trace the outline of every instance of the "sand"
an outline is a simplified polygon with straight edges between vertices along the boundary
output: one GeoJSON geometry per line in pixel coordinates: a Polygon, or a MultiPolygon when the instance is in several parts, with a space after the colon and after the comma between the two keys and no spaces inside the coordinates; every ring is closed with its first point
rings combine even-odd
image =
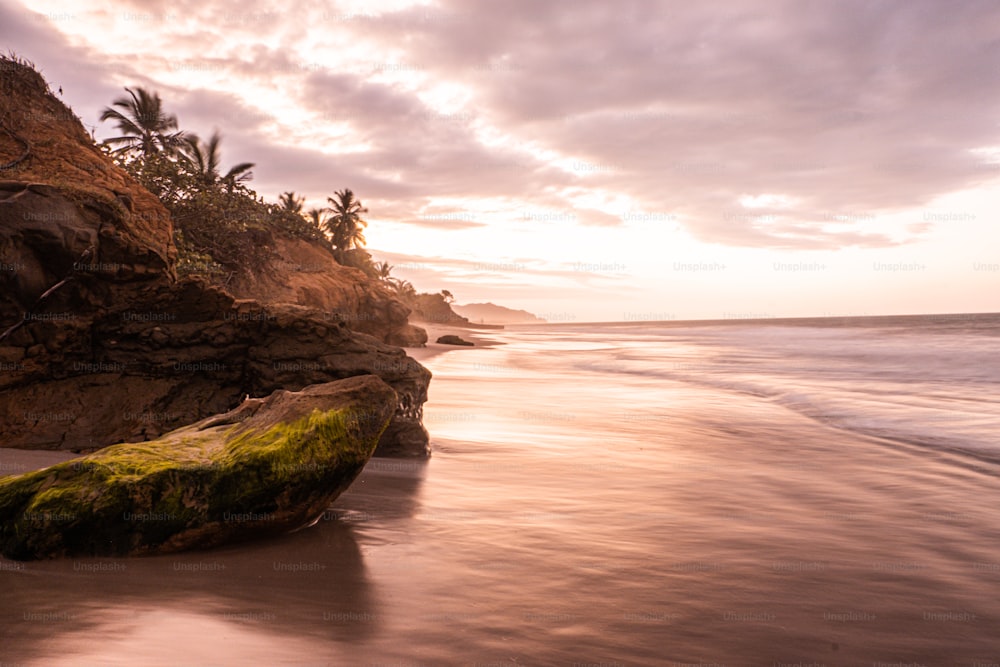
{"type": "Polygon", "coordinates": [[[479,349],[492,347],[503,344],[489,336],[503,330],[477,330],[464,327],[414,321],[415,325],[425,329],[428,335],[428,342],[425,348],[404,348],[407,354],[418,362],[422,362],[433,357],[446,352],[459,350],[472,351],[479,349]],[[474,343],[474,347],[441,344],[434,342],[441,336],[449,334],[457,335],[463,339],[474,343]]]}
{"type": "Polygon", "coordinates": [[[0,448],[0,477],[20,474],[34,470],[43,468],[74,458],[80,455],[67,451],[33,450],[27,450],[4,448],[0,448]]]}

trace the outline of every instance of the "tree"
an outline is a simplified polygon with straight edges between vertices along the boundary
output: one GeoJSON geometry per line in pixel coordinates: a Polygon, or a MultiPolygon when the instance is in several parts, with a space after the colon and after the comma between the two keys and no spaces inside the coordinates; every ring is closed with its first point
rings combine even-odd
{"type": "Polygon", "coordinates": [[[230,189],[239,183],[243,183],[252,179],[253,175],[251,170],[256,164],[247,162],[236,164],[222,177],[219,172],[221,160],[219,147],[221,140],[221,134],[215,130],[207,143],[203,143],[197,135],[193,134],[186,135],[180,147],[179,152],[181,159],[205,187],[215,185],[221,182],[227,185],[230,189]]]}
{"type": "Polygon", "coordinates": [[[288,212],[296,214],[302,214],[303,211],[304,197],[296,197],[294,191],[287,192],[283,192],[279,198],[279,204],[282,209],[288,212]]]}
{"type": "Polygon", "coordinates": [[[374,263],[374,267],[378,279],[384,282],[389,281],[391,272],[394,267],[385,261],[374,263]]]}
{"type": "Polygon", "coordinates": [[[161,97],[155,92],[151,92],[141,87],[136,87],[135,91],[126,87],[127,95],[114,100],[111,107],[106,107],[100,117],[100,121],[114,120],[122,136],[107,139],[105,143],[112,146],[119,146],[112,153],[122,153],[137,152],[145,157],[160,152],[173,152],[181,143],[185,136],[183,132],[177,131],[178,123],[176,115],[164,113],[161,97]],[[121,111],[113,107],[120,107],[121,111]]]}
{"type": "Polygon", "coordinates": [[[454,302],[454,297],[452,293],[448,290],[441,290],[440,293],[446,303],[450,304],[450,303],[454,302]]]}
{"type": "Polygon", "coordinates": [[[305,216],[308,221],[321,230],[326,230],[326,217],[323,209],[312,208],[308,211],[305,216]]]}
{"type": "Polygon", "coordinates": [[[410,282],[401,279],[389,278],[387,283],[397,296],[406,303],[410,303],[417,295],[416,290],[410,282]]]}
{"type": "Polygon", "coordinates": [[[366,242],[362,229],[368,224],[360,217],[369,211],[364,208],[359,200],[355,199],[354,194],[350,189],[335,192],[335,198],[328,198],[331,207],[326,210],[331,214],[325,223],[333,244],[336,249],[342,253],[353,248],[363,246],[366,242]]]}

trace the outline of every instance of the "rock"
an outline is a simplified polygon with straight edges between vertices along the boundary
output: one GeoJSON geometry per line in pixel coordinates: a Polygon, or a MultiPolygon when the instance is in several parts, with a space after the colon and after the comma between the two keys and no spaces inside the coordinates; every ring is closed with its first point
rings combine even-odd
{"type": "Polygon", "coordinates": [[[474,346],[474,343],[463,339],[456,335],[448,334],[439,337],[436,342],[440,344],[444,344],[464,346],[474,346]]]}
{"type": "MultiPolygon", "coordinates": [[[[16,205],[18,199],[34,199],[35,203],[20,206],[5,217],[3,227],[12,222],[20,229],[75,230],[83,222],[100,237],[101,261],[107,264],[118,263],[121,274],[128,275],[133,266],[153,268],[157,275],[167,272],[176,260],[172,221],[167,211],[156,197],[142,187],[124,171],[115,166],[94,142],[78,118],[51,92],[42,76],[30,67],[5,60],[0,70],[0,118],[29,144],[29,157],[0,172],[7,182],[0,191],[0,198],[10,205],[16,205]],[[131,203],[131,209],[123,203],[123,196],[131,203]],[[18,222],[18,213],[27,215],[18,222]],[[48,201],[54,197],[63,201],[48,201]]],[[[21,149],[8,141],[0,141],[0,164],[14,160],[21,149]]],[[[81,239],[65,236],[66,248],[51,263],[65,262],[69,255],[68,249],[81,239]]],[[[31,233],[20,236],[35,251],[49,247],[42,238],[37,244],[31,233]]],[[[5,252],[13,248],[0,244],[0,260],[4,260],[5,252]]],[[[11,232],[5,229],[5,237],[10,238],[11,232]]]]}
{"type": "Polygon", "coordinates": [[[290,305],[269,305],[237,300],[225,292],[193,278],[170,283],[107,286],[93,281],[75,281],[53,298],[52,310],[72,314],[66,321],[30,321],[8,337],[5,357],[20,360],[0,367],[0,423],[4,423],[3,446],[30,449],[94,449],[114,442],[148,440],[236,405],[245,396],[264,396],[278,389],[298,390],[307,386],[374,372],[393,388],[399,397],[395,415],[379,449],[379,455],[426,456],[429,437],[420,422],[431,373],[399,349],[325,320],[318,311],[290,305]],[[53,351],[32,342],[48,340],[64,334],[68,342],[53,351]],[[88,298],[97,302],[90,313],[81,308],[88,298]]]}
{"type": "Polygon", "coordinates": [[[425,329],[411,324],[407,324],[393,332],[386,340],[387,344],[396,345],[402,347],[425,347],[428,340],[428,335],[425,329]]]}
{"type": "Polygon", "coordinates": [[[397,398],[391,387],[370,375],[310,387],[300,392],[277,391],[264,399],[249,399],[229,413],[209,418],[146,443],[113,445],[90,455],[17,476],[0,478],[0,551],[5,557],[22,560],[75,556],[120,556],[175,552],[286,532],[308,525],[320,517],[332,501],[349,486],[371,456],[394,411],[397,398]]]}
{"type": "Polygon", "coordinates": [[[429,323],[461,326],[469,324],[468,319],[454,312],[450,304],[441,293],[422,293],[416,295],[413,301],[413,315],[416,320],[429,323]]]}
{"type": "Polygon", "coordinates": [[[0,138],[0,164],[14,163],[0,183],[0,418],[3,430],[2,448],[93,450],[117,442],[147,440],[235,406],[245,395],[264,396],[278,389],[298,390],[306,386],[374,372],[396,391],[399,403],[379,450],[424,457],[429,451],[427,432],[420,423],[431,373],[384,340],[398,330],[405,334],[407,308],[372,285],[356,269],[335,270],[330,281],[308,282],[316,277],[303,263],[301,290],[318,289],[314,308],[299,306],[264,289],[261,294],[273,301],[244,300],[200,278],[177,278],[172,219],[160,202],[97,149],[77,118],[49,92],[43,79],[30,68],[4,60],[0,73],[0,116],[28,143],[29,158],[19,161],[22,145],[0,138]],[[377,338],[358,331],[367,327],[377,338]]]}
{"type": "Polygon", "coordinates": [[[361,270],[339,264],[328,249],[307,239],[271,237],[264,242],[274,253],[259,270],[224,277],[226,290],[238,297],[262,302],[297,304],[321,311],[324,318],[333,323],[343,322],[351,330],[370,335],[388,344],[406,347],[419,347],[426,343],[426,334],[420,342],[419,328],[408,324],[409,309],[403,304],[378,281],[369,279],[361,270]]]}

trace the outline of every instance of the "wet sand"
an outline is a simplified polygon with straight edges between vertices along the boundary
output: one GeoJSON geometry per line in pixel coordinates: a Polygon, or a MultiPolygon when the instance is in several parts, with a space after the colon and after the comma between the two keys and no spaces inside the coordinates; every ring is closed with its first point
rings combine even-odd
{"type": "Polygon", "coordinates": [[[0,448],[0,476],[15,475],[46,467],[79,456],[71,452],[35,450],[27,450],[0,448]]]}
{"type": "MultiPolygon", "coordinates": [[[[280,665],[703,665],[987,665],[1000,663],[999,471],[994,463],[832,427],[764,397],[648,374],[607,371],[651,346],[646,336],[627,351],[605,331],[585,341],[545,338],[545,332],[496,334],[505,344],[448,356],[436,350],[426,360],[436,379],[424,414],[435,452],[429,461],[374,459],[316,526],[281,538],[198,553],[125,560],[83,559],[24,564],[0,560],[0,659],[27,665],[275,664],[280,665]]],[[[718,347],[698,351],[675,340],[664,349],[705,376],[718,347]]],[[[747,354],[762,384],[775,382],[757,348],[747,354]]],[[[660,361],[641,368],[662,371],[672,363],[660,361]]]]}
{"type": "Polygon", "coordinates": [[[409,356],[421,363],[433,357],[446,352],[463,350],[470,351],[485,349],[503,344],[496,338],[497,334],[502,334],[503,330],[472,329],[463,327],[415,321],[412,323],[426,330],[428,335],[428,342],[425,348],[404,348],[409,356]],[[443,344],[435,342],[439,337],[445,335],[456,335],[465,340],[474,343],[473,347],[443,344]]]}

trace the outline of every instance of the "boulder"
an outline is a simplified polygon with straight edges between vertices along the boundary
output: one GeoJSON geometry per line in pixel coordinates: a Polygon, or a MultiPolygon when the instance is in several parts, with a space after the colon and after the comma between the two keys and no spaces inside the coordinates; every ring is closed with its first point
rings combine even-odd
{"type": "Polygon", "coordinates": [[[463,339],[456,335],[448,334],[439,337],[436,342],[442,344],[465,346],[474,346],[474,343],[463,339]]]}
{"type": "Polygon", "coordinates": [[[413,348],[425,347],[428,340],[428,335],[425,329],[411,324],[407,324],[394,331],[387,339],[386,342],[392,345],[396,345],[402,347],[415,347],[413,348]]]}
{"type": "Polygon", "coordinates": [[[248,399],[235,409],[167,434],[152,442],[120,444],[37,471],[0,479],[0,551],[5,557],[22,560],[80,556],[118,556],[176,552],[286,532],[314,523],[362,470],[393,414],[397,399],[392,389],[376,377],[369,375],[309,387],[300,392],[278,391],[263,399],[248,399]]]}

